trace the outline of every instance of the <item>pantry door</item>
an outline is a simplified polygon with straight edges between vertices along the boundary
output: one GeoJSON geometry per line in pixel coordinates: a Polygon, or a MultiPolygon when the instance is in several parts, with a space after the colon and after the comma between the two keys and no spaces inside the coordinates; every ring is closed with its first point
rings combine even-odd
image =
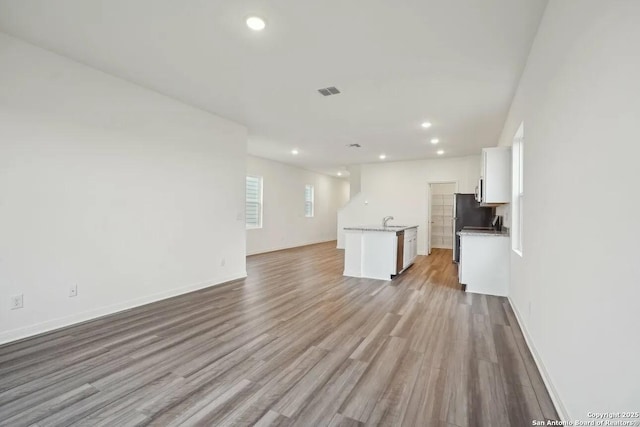
{"type": "Polygon", "coordinates": [[[454,207],[454,195],[457,186],[457,182],[445,182],[441,183],[429,183],[429,240],[429,255],[431,252],[432,248],[453,249],[454,229],[453,223],[454,207]]]}

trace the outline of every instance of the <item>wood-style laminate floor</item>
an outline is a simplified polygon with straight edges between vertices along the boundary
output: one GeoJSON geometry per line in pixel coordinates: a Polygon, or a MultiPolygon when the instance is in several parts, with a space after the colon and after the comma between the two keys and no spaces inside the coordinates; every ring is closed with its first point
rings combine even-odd
{"type": "Polygon", "coordinates": [[[437,250],[429,257],[421,256],[406,273],[390,282],[342,277],[343,255],[334,242],[248,257],[248,278],[155,303],[30,339],[0,347],[0,426],[36,425],[40,426],[225,425],[272,425],[329,426],[348,425],[431,426],[527,426],[534,419],[558,419],[506,299],[461,293],[449,250],[437,250]]]}

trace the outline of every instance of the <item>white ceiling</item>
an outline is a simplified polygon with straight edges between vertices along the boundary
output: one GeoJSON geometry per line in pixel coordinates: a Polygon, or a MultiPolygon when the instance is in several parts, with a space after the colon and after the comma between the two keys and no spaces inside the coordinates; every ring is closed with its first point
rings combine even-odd
{"type": "Polygon", "coordinates": [[[481,147],[495,145],[547,0],[330,0],[312,1],[290,0],[0,0],[0,30],[104,71],[246,125],[250,130],[249,153],[333,174],[346,165],[379,161],[378,154],[386,152],[387,161],[435,157],[436,148],[445,149],[445,156],[476,154],[481,147]],[[252,13],[264,17],[268,27],[261,33],[252,32],[244,25],[245,18],[252,13]],[[336,85],[343,93],[325,98],[315,90],[336,85]],[[426,131],[419,124],[426,119],[434,124],[426,131]],[[349,143],[361,143],[361,149],[345,148],[349,143]],[[436,147],[428,142],[434,136],[442,142],[436,147]],[[294,147],[301,151],[297,157],[290,154],[294,147]]]}

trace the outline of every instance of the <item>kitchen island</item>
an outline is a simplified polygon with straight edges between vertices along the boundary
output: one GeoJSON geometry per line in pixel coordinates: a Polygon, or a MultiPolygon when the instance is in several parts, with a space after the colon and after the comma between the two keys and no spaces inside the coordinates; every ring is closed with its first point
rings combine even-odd
{"type": "Polygon", "coordinates": [[[345,253],[344,272],[345,276],[370,278],[384,280],[390,280],[408,268],[414,261],[417,255],[417,225],[411,226],[365,226],[345,227],[345,253]]]}

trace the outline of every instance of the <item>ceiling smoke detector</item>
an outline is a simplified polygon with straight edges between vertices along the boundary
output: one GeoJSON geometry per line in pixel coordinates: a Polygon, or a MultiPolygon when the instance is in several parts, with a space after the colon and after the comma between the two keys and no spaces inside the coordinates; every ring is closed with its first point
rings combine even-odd
{"type": "Polygon", "coordinates": [[[324,96],[328,96],[340,94],[341,92],[335,87],[326,87],[328,88],[324,88],[318,89],[318,92],[324,96]]]}

